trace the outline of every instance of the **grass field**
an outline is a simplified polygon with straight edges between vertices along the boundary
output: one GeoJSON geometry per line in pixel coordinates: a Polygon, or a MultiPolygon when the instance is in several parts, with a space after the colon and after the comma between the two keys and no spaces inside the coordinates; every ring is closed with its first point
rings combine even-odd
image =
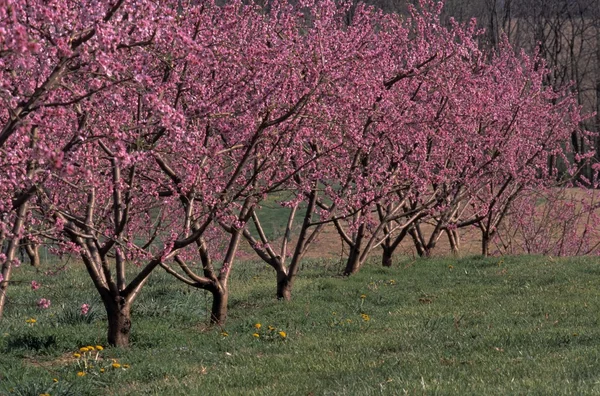
{"type": "Polygon", "coordinates": [[[0,321],[0,394],[15,395],[147,395],[243,395],[481,394],[600,394],[600,269],[597,258],[562,260],[541,257],[486,258],[403,260],[394,268],[384,269],[373,263],[351,278],[338,278],[339,262],[317,261],[307,263],[297,283],[292,303],[274,299],[274,274],[263,265],[248,263],[237,266],[231,283],[230,316],[225,329],[207,327],[208,295],[188,288],[159,272],[155,273],[134,305],[131,349],[106,348],[104,312],[81,268],[45,275],[23,267],[17,271],[4,321],[0,321]],[[105,350],[84,353],[78,358],[73,355],[80,347],[102,345],[105,350]],[[36,308],[36,301],[43,296],[53,302],[48,310],[36,308]],[[78,313],[83,302],[93,306],[87,316],[78,313]],[[31,278],[41,283],[40,290],[30,290],[31,278]]]}

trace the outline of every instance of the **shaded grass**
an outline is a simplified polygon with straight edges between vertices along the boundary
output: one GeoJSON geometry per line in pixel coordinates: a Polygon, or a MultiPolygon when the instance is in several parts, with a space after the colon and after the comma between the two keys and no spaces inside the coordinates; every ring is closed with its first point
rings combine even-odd
{"type": "Polygon", "coordinates": [[[380,268],[373,262],[352,278],[337,277],[339,264],[325,261],[308,262],[296,285],[292,302],[276,301],[274,273],[263,264],[243,263],[234,269],[229,321],[224,329],[207,327],[207,312],[211,299],[204,293],[181,285],[160,272],[154,274],[133,307],[132,348],[125,350],[109,348],[101,352],[99,365],[110,366],[111,359],[132,365],[127,369],[111,369],[77,378],[77,361],[71,354],[83,345],[105,344],[105,314],[81,268],[47,277],[21,267],[12,286],[5,319],[0,324],[0,394],[49,394],[176,395],[381,394],[591,394],[600,393],[600,334],[598,313],[600,306],[600,274],[596,258],[560,260],[538,257],[402,260],[395,269],[380,268]],[[84,320],[78,319],[77,308],[84,302],[92,305],[93,318],[84,320]],[[34,304],[40,296],[52,299],[52,308],[41,312],[34,304]],[[42,288],[33,292],[27,283],[34,278],[42,283],[42,288]],[[31,326],[24,321],[33,316],[38,321],[31,326]],[[286,332],[285,340],[277,332],[286,332]]]}

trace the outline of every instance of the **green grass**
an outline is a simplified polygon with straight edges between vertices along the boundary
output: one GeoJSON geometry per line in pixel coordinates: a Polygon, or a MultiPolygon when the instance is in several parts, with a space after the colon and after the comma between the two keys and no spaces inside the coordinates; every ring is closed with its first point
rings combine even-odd
{"type": "Polygon", "coordinates": [[[10,294],[5,320],[0,321],[0,394],[38,395],[46,392],[52,395],[188,395],[391,394],[600,394],[600,268],[596,258],[560,260],[538,257],[484,258],[401,261],[396,268],[384,269],[373,263],[351,278],[338,278],[339,263],[309,262],[294,289],[294,301],[282,302],[274,299],[274,274],[262,264],[246,263],[238,266],[231,282],[230,315],[223,337],[223,329],[206,327],[209,298],[202,292],[188,288],[158,272],[151,278],[134,307],[132,347],[126,350],[107,348],[99,354],[103,358],[87,376],[78,377],[79,366],[71,354],[83,345],[105,344],[104,312],[83,271],[78,268],[47,277],[28,268],[18,268],[10,294]],[[83,302],[93,305],[91,319],[82,321],[77,311],[83,302]],[[52,308],[41,312],[34,304],[40,296],[52,299],[52,308]],[[34,278],[43,284],[41,289],[32,292],[28,282],[34,278]],[[112,369],[112,359],[131,366],[127,369],[112,369]],[[253,337],[255,323],[261,323],[260,338],[253,337]],[[30,326],[24,321],[33,316],[38,322],[30,326]],[[101,375],[97,370],[99,365],[107,368],[101,375]],[[275,332],[286,331],[286,340],[275,332]]]}

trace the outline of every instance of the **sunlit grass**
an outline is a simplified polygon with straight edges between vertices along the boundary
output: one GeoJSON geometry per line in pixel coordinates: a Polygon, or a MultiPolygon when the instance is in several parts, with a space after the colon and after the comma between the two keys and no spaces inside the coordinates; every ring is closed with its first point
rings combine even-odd
{"type": "Polygon", "coordinates": [[[203,292],[188,288],[159,272],[153,276],[133,308],[132,348],[125,350],[106,348],[103,309],[82,269],[77,269],[52,276],[39,275],[27,267],[18,269],[12,289],[5,319],[0,324],[0,394],[98,395],[179,394],[227,395],[328,394],[483,394],[590,394],[600,392],[600,316],[600,270],[596,259],[557,260],[548,258],[512,257],[502,259],[467,259],[402,260],[396,268],[380,268],[374,262],[349,279],[336,276],[338,263],[322,262],[307,264],[295,287],[293,301],[284,303],[275,299],[275,276],[264,264],[242,263],[231,282],[229,323],[223,328],[207,326],[210,298],[203,292]],[[79,320],[77,310],[84,303],[91,304],[92,320],[79,320]],[[41,296],[51,299],[53,305],[47,310],[38,309],[34,301],[41,296]],[[43,285],[33,292],[28,285],[33,278],[43,285]]]}

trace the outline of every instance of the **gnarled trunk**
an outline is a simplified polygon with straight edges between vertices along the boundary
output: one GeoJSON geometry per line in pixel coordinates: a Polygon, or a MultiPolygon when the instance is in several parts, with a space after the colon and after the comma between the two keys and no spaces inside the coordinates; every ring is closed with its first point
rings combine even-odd
{"type": "Polygon", "coordinates": [[[419,256],[422,257],[426,255],[425,249],[422,236],[418,231],[417,233],[417,227],[415,226],[416,227],[411,227],[411,228],[408,232],[412,238],[414,243],[415,248],[419,256]]]}
{"type": "Polygon", "coordinates": [[[348,276],[358,272],[362,264],[360,257],[360,250],[355,247],[353,247],[350,252],[344,272],[344,276],[348,276]]]}
{"type": "Polygon", "coordinates": [[[449,230],[447,229],[446,231],[448,238],[452,254],[455,256],[459,256],[459,251],[460,241],[458,232],[455,230],[449,230]]]}
{"type": "Polygon", "coordinates": [[[19,236],[23,230],[24,224],[24,219],[28,209],[28,204],[25,200],[18,209],[17,214],[12,231],[13,236],[11,238],[8,243],[5,260],[2,264],[0,273],[2,276],[2,281],[0,281],[0,319],[2,318],[6,301],[7,291],[12,271],[13,262],[17,256],[18,249],[20,240],[19,236]]]}
{"type": "Polygon", "coordinates": [[[228,300],[228,290],[223,288],[219,286],[212,290],[211,291],[213,297],[213,301],[211,311],[211,317],[210,321],[212,324],[223,325],[226,321],[227,316],[228,300]]]}
{"type": "Polygon", "coordinates": [[[489,256],[489,248],[490,236],[487,232],[483,232],[482,235],[482,249],[481,253],[483,257],[485,257],[489,256]]]}
{"type": "Polygon", "coordinates": [[[121,297],[117,297],[116,299],[108,298],[104,299],[104,304],[107,312],[108,322],[108,332],[107,337],[109,345],[120,347],[128,347],[131,327],[130,303],[121,297]]]}
{"type": "Polygon", "coordinates": [[[383,249],[382,261],[382,265],[385,267],[392,267],[393,263],[392,256],[393,250],[382,245],[383,249]]]}
{"type": "Polygon", "coordinates": [[[31,266],[38,268],[40,265],[39,248],[37,244],[35,244],[29,243],[25,245],[25,250],[29,258],[31,266]]]}
{"type": "Polygon", "coordinates": [[[292,284],[292,280],[285,271],[277,271],[277,299],[289,301],[291,298],[292,284]]]}

